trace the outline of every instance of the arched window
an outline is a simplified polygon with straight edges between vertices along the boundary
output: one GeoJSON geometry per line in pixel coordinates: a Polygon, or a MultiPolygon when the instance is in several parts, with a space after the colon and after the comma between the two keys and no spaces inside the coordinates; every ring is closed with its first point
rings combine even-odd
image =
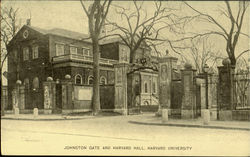
{"type": "Polygon", "coordinates": [[[82,84],[82,78],[80,74],[77,74],[75,77],[75,84],[82,84]]]}
{"type": "Polygon", "coordinates": [[[91,85],[93,84],[93,80],[94,78],[91,74],[88,78],[88,84],[91,85]]]}
{"type": "Polygon", "coordinates": [[[35,77],[33,80],[33,88],[35,89],[39,88],[39,81],[38,77],[35,77]]]}
{"type": "Polygon", "coordinates": [[[107,81],[105,77],[103,76],[101,76],[100,79],[100,84],[105,85],[103,84],[107,84],[107,81]]]}
{"type": "Polygon", "coordinates": [[[148,86],[146,81],[144,84],[144,92],[147,93],[148,91],[148,86]]]}
{"type": "Polygon", "coordinates": [[[29,89],[29,80],[30,79],[26,78],[24,80],[25,89],[29,89]]]}

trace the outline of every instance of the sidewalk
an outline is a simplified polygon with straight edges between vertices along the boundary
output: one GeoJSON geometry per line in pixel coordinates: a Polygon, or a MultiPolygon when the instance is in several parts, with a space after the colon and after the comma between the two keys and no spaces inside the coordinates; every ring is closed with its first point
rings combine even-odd
{"type": "Polygon", "coordinates": [[[144,118],[142,119],[137,119],[129,121],[129,123],[131,123],[141,125],[152,125],[165,126],[184,127],[204,128],[217,129],[224,129],[239,130],[243,130],[250,131],[250,122],[248,121],[218,121],[220,120],[214,121],[209,121],[211,122],[207,125],[203,124],[203,119],[200,118],[196,119],[188,119],[190,120],[184,119],[177,119],[169,118],[169,120],[167,122],[163,123],[161,117],[157,117],[151,114],[145,114],[144,118]]]}
{"type": "MultiPolygon", "coordinates": [[[[163,126],[184,127],[202,128],[217,129],[243,130],[248,131],[250,131],[250,122],[248,121],[212,121],[207,125],[203,124],[203,120],[201,118],[195,119],[183,120],[185,119],[177,119],[169,118],[168,122],[162,123],[161,117],[157,117],[152,113],[142,113],[144,114],[135,115],[131,115],[125,116],[121,115],[117,117],[118,116],[110,116],[110,118],[115,117],[113,118],[118,118],[118,117],[126,119],[129,123],[138,125],[142,125],[163,126]]],[[[16,116],[17,115],[11,114],[5,114],[5,116],[2,116],[1,119],[16,120],[24,120],[39,121],[43,121],[64,120],[79,120],[84,119],[103,118],[108,116],[102,116],[82,115],[76,115],[68,116],[70,115],[53,114],[49,115],[41,114],[36,117],[35,118],[33,114],[20,114],[16,116]]]]}
{"type": "Polygon", "coordinates": [[[87,115],[83,116],[72,116],[57,114],[53,114],[49,115],[41,114],[35,117],[33,114],[21,114],[17,115],[11,114],[6,114],[3,116],[1,116],[1,119],[16,120],[27,120],[40,121],[44,121],[49,120],[47,121],[56,120],[78,120],[83,119],[94,118],[94,116],[87,115]]]}

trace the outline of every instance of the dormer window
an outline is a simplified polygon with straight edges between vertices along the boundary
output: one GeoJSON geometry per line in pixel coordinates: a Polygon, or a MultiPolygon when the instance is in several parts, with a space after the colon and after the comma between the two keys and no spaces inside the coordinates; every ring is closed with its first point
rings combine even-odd
{"type": "Polygon", "coordinates": [[[64,44],[56,44],[56,56],[59,56],[64,55],[64,44]]]}
{"type": "Polygon", "coordinates": [[[37,46],[33,46],[32,49],[32,58],[34,59],[38,58],[38,46],[36,45],[37,46]]]}
{"type": "Polygon", "coordinates": [[[24,47],[23,50],[23,59],[24,61],[29,60],[29,48],[28,47],[24,47]]]}

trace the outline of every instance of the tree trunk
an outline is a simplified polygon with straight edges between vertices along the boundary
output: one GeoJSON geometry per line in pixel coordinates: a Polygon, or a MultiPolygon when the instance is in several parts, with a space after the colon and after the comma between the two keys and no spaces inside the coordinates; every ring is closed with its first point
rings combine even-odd
{"type": "MultiPolygon", "coordinates": [[[[5,109],[4,103],[2,103],[3,96],[2,98],[3,94],[3,89],[2,91],[3,86],[2,81],[2,76],[1,76],[0,80],[1,78],[1,99],[2,97],[1,102],[1,116],[4,116],[5,112],[4,109],[5,111],[4,107],[5,109]]],[[[0,70],[1,74],[2,75],[2,68],[2,66],[0,70]]]]}
{"type": "Polygon", "coordinates": [[[94,115],[98,114],[98,113],[100,110],[100,98],[99,87],[100,89],[99,84],[99,74],[100,76],[99,71],[99,46],[98,39],[94,39],[92,40],[93,42],[93,74],[94,78],[93,85],[93,92],[92,103],[93,111],[94,115]]]}
{"type": "Polygon", "coordinates": [[[136,61],[136,53],[135,52],[130,50],[131,53],[129,54],[131,55],[130,58],[130,63],[135,63],[136,61]]]}

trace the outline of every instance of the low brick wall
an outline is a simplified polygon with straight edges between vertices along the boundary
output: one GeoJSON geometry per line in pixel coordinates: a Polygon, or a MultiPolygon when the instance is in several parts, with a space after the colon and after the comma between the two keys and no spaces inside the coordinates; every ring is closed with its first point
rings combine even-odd
{"type": "Polygon", "coordinates": [[[250,110],[233,110],[232,113],[232,119],[234,120],[249,121],[250,121],[250,110]]]}

